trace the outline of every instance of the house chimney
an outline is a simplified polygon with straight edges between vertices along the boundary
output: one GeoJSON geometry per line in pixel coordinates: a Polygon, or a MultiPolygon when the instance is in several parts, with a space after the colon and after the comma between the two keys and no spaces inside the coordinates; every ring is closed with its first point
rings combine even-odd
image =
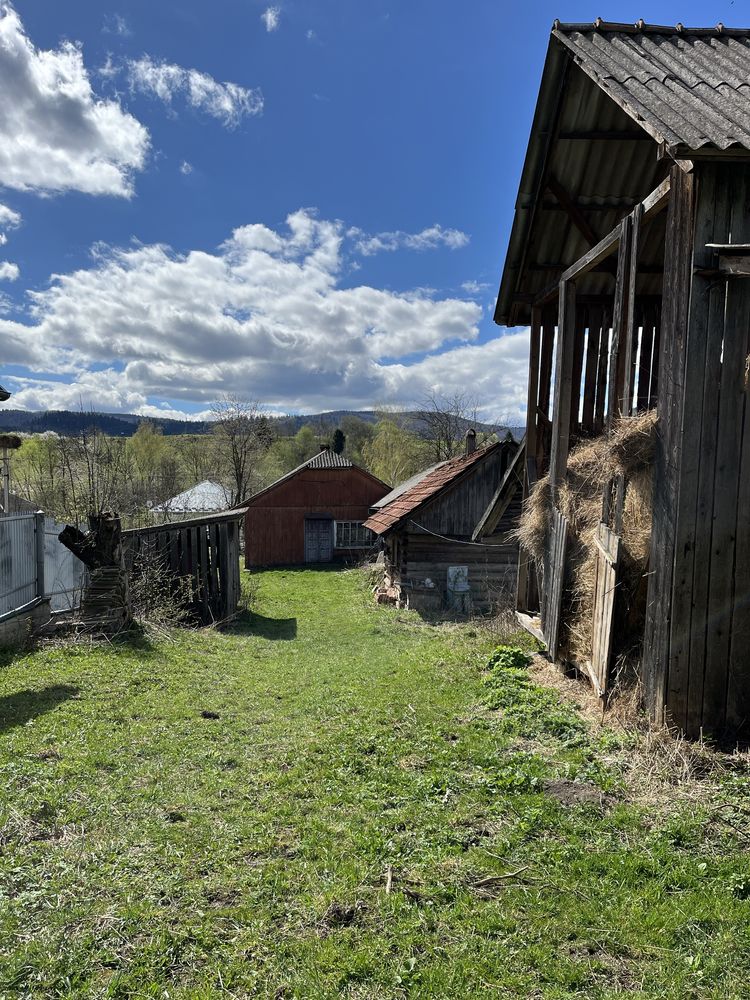
{"type": "Polygon", "coordinates": [[[466,431],[465,439],[466,443],[465,448],[465,452],[467,456],[475,452],[476,448],[476,432],[472,427],[466,431]]]}
{"type": "Polygon", "coordinates": [[[323,444],[321,445],[320,446],[320,453],[328,452],[329,450],[329,445],[327,444],[323,444]]]}

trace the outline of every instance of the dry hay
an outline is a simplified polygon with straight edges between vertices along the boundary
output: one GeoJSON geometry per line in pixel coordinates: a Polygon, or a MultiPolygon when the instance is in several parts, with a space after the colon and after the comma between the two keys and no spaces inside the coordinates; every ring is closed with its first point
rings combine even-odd
{"type": "MultiPolygon", "coordinates": [[[[626,485],[621,536],[621,605],[626,616],[619,634],[622,649],[639,634],[645,590],[645,575],[648,563],[652,514],[652,474],[656,413],[651,411],[634,417],[619,418],[609,434],[583,441],[572,450],[568,459],[566,477],[558,491],[558,507],[568,522],[566,605],[563,614],[564,631],[561,637],[569,659],[580,664],[590,659],[592,640],[592,614],[596,559],[595,537],[601,518],[604,492],[615,477],[624,476],[626,485]]],[[[542,560],[551,511],[550,479],[546,476],[539,480],[524,506],[515,538],[538,563],[542,560]]]]}

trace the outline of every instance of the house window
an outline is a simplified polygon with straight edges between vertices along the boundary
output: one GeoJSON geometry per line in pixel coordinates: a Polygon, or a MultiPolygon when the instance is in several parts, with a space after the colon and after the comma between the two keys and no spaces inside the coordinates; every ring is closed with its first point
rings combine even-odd
{"type": "Polygon", "coordinates": [[[371,530],[364,527],[360,521],[335,521],[336,537],[335,548],[341,549],[370,548],[375,542],[375,535],[371,530]]]}

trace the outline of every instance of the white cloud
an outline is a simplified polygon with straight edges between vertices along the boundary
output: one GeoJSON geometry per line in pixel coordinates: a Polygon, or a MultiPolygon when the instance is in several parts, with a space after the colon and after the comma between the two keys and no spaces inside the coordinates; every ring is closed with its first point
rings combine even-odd
{"type": "Polygon", "coordinates": [[[125,18],[121,15],[117,13],[105,15],[102,31],[106,34],[113,34],[124,38],[132,36],[132,32],[125,18]]]}
{"type": "Polygon", "coordinates": [[[186,69],[178,65],[154,60],[147,54],[137,60],[129,60],[126,69],[131,90],[157,97],[169,106],[176,96],[181,96],[190,106],[215,118],[227,127],[235,127],[244,117],[259,115],[263,110],[263,97],[260,89],[249,89],[231,82],[220,83],[209,75],[195,69],[186,69]]]}
{"type": "Polygon", "coordinates": [[[21,222],[21,214],[0,202],[0,246],[7,244],[7,230],[17,228],[21,222]]]}
{"type": "Polygon", "coordinates": [[[18,279],[20,272],[18,265],[14,263],[6,261],[0,261],[0,280],[13,281],[18,279]]]}
{"type": "Polygon", "coordinates": [[[269,6],[261,15],[261,19],[265,27],[267,32],[271,33],[277,30],[279,26],[281,10],[279,6],[269,6]]]}
{"type": "Polygon", "coordinates": [[[392,252],[403,248],[421,251],[444,246],[451,249],[459,249],[467,245],[470,239],[468,235],[456,229],[444,228],[438,223],[417,233],[409,233],[401,231],[384,232],[369,236],[358,229],[351,229],[348,235],[358,238],[355,247],[358,252],[367,256],[380,252],[392,252]]]}
{"type": "Polygon", "coordinates": [[[193,168],[191,164],[187,161],[183,161],[180,166],[180,172],[184,175],[188,175],[193,172],[193,168]]]}
{"type": "Polygon", "coordinates": [[[144,167],[149,141],[148,130],[115,101],[99,99],[93,92],[80,47],[70,41],[53,50],[39,50],[30,41],[16,12],[8,2],[0,2],[0,129],[0,184],[13,189],[53,192],[75,190],[90,194],[131,196],[133,173],[144,167]]]}
{"type": "Polygon", "coordinates": [[[475,280],[466,280],[461,285],[462,290],[469,294],[478,294],[486,290],[490,287],[488,283],[483,282],[479,282],[475,280]]]}
{"type": "Polygon", "coordinates": [[[162,244],[97,252],[93,267],[55,276],[46,289],[29,293],[31,311],[25,323],[0,318],[4,361],[51,374],[68,373],[75,392],[84,384],[95,394],[99,386],[110,407],[115,392],[124,408],[132,408],[133,397],[190,401],[204,407],[226,390],[259,397],[269,405],[288,410],[363,406],[385,398],[412,402],[430,382],[450,381],[457,387],[482,379],[494,408],[497,389],[509,371],[507,350],[497,357],[484,345],[466,354],[458,353],[477,338],[480,306],[460,298],[439,298],[432,290],[397,293],[363,285],[343,287],[345,227],[301,210],[289,216],[286,228],[278,231],[258,224],[239,227],[219,249],[178,254],[162,244]],[[105,387],[99,368],[116,371],[105,387]],[[410,363],[414,354],[429,355],[417,364],[410,363]]]}

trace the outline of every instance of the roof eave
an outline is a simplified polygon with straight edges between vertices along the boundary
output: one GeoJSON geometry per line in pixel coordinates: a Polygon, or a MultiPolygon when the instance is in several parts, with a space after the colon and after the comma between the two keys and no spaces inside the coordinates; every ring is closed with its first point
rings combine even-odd
{"type": "Polygon", "coordinates": [[[550,39],[541,78],[540,86],[519,185],[510,237],[505,259],[494,315],[494,323],[508,327],[512,322],[512,313],[518,278],[523,270],[523,258],[538,201],[539,190],[563,88],[562,84],[571,57],[554,33],[550,39]]]}

